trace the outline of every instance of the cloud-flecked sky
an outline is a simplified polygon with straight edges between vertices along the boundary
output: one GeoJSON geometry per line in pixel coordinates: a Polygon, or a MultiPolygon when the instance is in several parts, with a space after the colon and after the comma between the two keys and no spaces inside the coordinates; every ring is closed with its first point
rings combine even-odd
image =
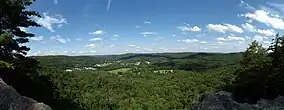
{"type": "Polygon", "coordinates": [[[264,48],[268,46],[271,40],[277,32],[281,33],[284,29],[284,1],[280,0],[37,0],[29,9],[36,10],[44,16],[41,18],[34,18],[43,27],[39,28],[21,28],[26,31],[35,33],[37,36],[30,39],[30,43],[25,45],[31,46],[31,50],[27,55],[101,55],[112,54],[135,53],[179,52],[235,52],[244,51],[248,46],[251,41],[256,40],[263,44],[264,48]]]}

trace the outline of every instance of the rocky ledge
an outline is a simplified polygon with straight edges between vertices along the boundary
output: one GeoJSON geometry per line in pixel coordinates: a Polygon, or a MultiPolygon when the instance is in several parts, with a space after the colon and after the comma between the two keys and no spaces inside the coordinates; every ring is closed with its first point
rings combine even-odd
{"type": "Polygon", "coordinates": [[[42,103],[38,103],[38,102],[30,98],[23,96],[20,95],[16,90],[9,86],[0,78],[0,110],[53,110],[50,107],[42,103]]]}
{"type": "Polygon", "coordinates": [[[280,96],[278,97],[274,100],[261,100],[256,103],[258,104],[249,105],[251,104],[245,104],[239,103],[233,100],[232,95],[231,93],[225,92],[217,92],[217,93],[206,95],[201,102],[193,106],[192,110],[284,110],[284,97],[280,96]]]}

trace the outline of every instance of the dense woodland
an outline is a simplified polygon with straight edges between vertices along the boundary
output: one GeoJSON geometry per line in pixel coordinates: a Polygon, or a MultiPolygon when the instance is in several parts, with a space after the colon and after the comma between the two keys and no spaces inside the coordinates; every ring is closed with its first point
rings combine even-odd
{"type": "Polygon", "coordinates": [[[27,57],[28,47],[20,45],[29,41],[28,37],[33,37],[34,34],[21,31],[18,27],[41,26],[32,20],[30,16],[42,17],[36,11],[24,10],[34,1],[30,0],[0,0],[0,11],[1,16],[0,21],[0,77],[8,84],[15,88],[19,93],[50,105],[54,110],[90,110],[99,109],[99,110],[110,109],[189,109],[202,98],[205,94],[220,91],[227,91],[233,93],[235,100],[240,102],[253,103],[262,98],[268,99],[272,99],[279,95],[284,95],[284,36],[277,34],[271,45],[267,50],[255,41],[250,44],[245,52],[224,54],[218,53],[171,53],[137,54],[112,55],[100,56],[37,56],[27,57]]]}

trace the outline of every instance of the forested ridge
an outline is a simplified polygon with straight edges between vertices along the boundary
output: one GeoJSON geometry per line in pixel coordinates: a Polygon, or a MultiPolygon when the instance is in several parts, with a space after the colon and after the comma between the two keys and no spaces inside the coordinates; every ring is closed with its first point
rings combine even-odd
{"type": "Polygon", "coordinates": [[[242,103],[255,103],[261,99],[273,99],[280,95],[284,96],[284,36],[280,34],[276,35],[269,48],[262,47],[262,45],[255,41],[250,44],[245,52],[235,53],[193,53],[189,52],[179,53],[125,54],[121,55],[81,56],[26,56],[29,48],[20,44],[27,43],[34,34],[21,31],[19,27],[28,27],[33,26],[40,27],[30,16],[42,17],[36,11],[24,10],[35,1],[29,0],[0,0],[0,7],[1,15],[0,24],[0,76],[5,82],[13,87],[22,95],[30,97],[36,100],[47,104],[56,110],[92,110],[96,109],[100,110],[119,109],[166,109],[189,109],[201,100],[204,95],[220,91],[226,91],[231,92],[234,99],[242,103]]]}

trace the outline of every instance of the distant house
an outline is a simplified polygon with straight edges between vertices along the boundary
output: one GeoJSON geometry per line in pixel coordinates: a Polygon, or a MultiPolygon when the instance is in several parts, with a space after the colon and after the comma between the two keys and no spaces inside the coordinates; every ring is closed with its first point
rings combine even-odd
{"type": "Polygon", "coordinates": [[[72,72],[74,70],[68,69],[64,70],[67,72],[72,72]]]}

